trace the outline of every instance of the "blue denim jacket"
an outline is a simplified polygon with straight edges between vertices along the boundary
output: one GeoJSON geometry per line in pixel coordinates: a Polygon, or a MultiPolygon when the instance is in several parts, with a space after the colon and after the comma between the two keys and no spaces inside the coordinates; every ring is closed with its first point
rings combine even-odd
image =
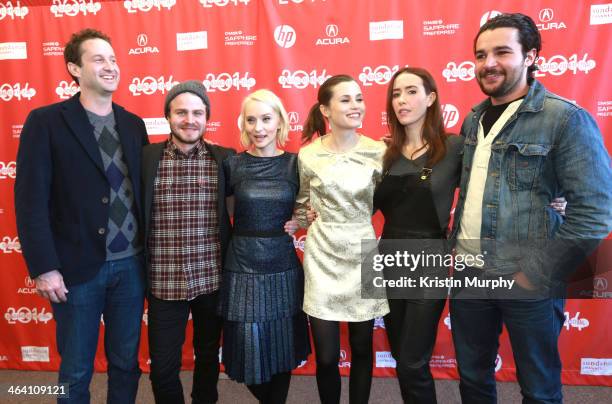
{"type": "MultiPolygon", "coordinates": [[[[609,155],[604,146],[600,131],[591,115],[582,108],[548,91],[538,81],[534,81],[518,111],[511,117],[493,142],[482,206],[481,239],[515,243],[527,241],[533,245],[537,240],[576,239],[602,240],[612,231],[612,172],[609,155]],[[552,199],[563,195],[567,201],[566,214],[564,219],[549,206],[552,199]]],[[[459,227],[468,186],[470,169],[475,152],[480,117],[491,103],[489,98],[475,107],[463,122],[461,132],[465,139],[462,174],[459,197],[455,213],[455,221],[451,235],[456,238],[459,227]]],[[[537,281],[540,276],[536,265],[516,261],[515,257],[496,264],[498,272],[507,274],[523,270],[531,280],[537,281]]]]}

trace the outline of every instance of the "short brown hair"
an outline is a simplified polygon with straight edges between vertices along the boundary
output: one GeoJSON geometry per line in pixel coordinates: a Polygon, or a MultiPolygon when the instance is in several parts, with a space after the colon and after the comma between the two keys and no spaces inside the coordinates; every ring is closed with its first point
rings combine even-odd
{"type": "MultiPolygon", "coordinates": [[[[69,63],[73,63],[79,66],[82,66],[82,61],[81,59],[83,51],[81,46],[84,41],[91,39],[101,39],[111,44],[110,37],[100,31],[91,28],[87,28],[72,34],[70,39],[66,44],[64,50],[64,58],[66,65],[69,63]]],[[[71,74],[70,74],[77,84],[79,79],[71,74]]]]}

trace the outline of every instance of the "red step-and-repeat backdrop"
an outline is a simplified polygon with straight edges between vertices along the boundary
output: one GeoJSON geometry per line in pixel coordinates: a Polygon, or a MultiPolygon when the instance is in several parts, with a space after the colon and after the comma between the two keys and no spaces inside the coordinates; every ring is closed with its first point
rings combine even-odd
{"type": "MultiPolygon", "coordinates": [[[[291,121],[288,151],[298,151],[300,132],[309,107],[315,102],[317,89],[328,76],[340,73],[352,74],[361,85],[368,108],[362,132],[376,139],[386,133],[385,91],[392,73],[406,65],[427,67],[438,82],[447,129],[456,132],[470,108],[484,98],[474,79],[473,38],[483,22],[501,12],[524,12],[536,21],[544,39],[537,76],[549,89],[579,103],[596,117],[609,151],[612,146],[612,92],[610,88],[612,16],[612,3],[604,1],[544,0],[428,0],[129,0],[121,1],[67,0],[40,1],[0,0],[0,265],[2,280],[0,287],[0,368],[54,370],[60,365],[55,345],[55,327],[50,305],[36,295],[22,258],[14,217],[13,192],[16,153],[24,121],[30,109],[67,99],[79,90],[66,72],[62,56],[63,46],[72,32],[90,26],[110,34],[121,70],[121,84],[113,100],[144,118],[152,142],[163,140],[169,131],[163,115],[163,99],[174,83],[189,79],[201,80],[208,88],[213,110],[206,134],[208,140],[240,149],[237,122],[241,99],[257,88],[270,88],[283,99],[291,121]]],[[[566,320],[560,339],[564,383],[612,386],[611,305],[604,299],[567,301],[566,320]]],[[[437,378],[457,378],[457,370],[450,332],[451,322],[446,310],[439,325],[438,341],[430,364],[437,378]]],[[[375,376],[394,376],[394,363],[387,344],[383,320],[375,320],[375,376]]],[[[515,380],[515,367],[505,331],[497,360],[498,380],[515,380]]],[[[600,277],[584,293],[606,298],[611,296],[612,278],[600,277]]],[[[350,352],[344,331],[339,367],[345,375],[350,367],[350,352]]],[[[142,367],[148,370],[148,342],[144,331],[141,352],[142,367]]],[[[193,368],[193,351],[188,342],[184,350],[184,368],[193,368]]],[[[101,340],[95,370],[106,369],[101,340]]],[[[314,374],[313,357],[295,373],[314,374]]],[[[301,255],[305,235],[299,232],[294,242],[301,255]]],[[[379,229],[382,221],[377,215],[374,222],[379,229]]],[[[143,332],[147,326],[147,313],[143,317],[143,332]]]]}

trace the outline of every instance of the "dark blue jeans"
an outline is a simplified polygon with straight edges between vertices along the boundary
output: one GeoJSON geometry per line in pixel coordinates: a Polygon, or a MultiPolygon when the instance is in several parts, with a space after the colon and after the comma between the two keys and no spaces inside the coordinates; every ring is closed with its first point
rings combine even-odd
{"type": "Polygon", "coordinates": [[[510,300],[494,299],[452,299],[450,303],[451,327],[460,376],[460,392],[463,403],[476,404],[488,404],[497,402],[495,379],[495,362],[499,345],[499,336],[502,330],[502,323],[506,325],[509,335],[524,404],[547,403],[562,403],[561,366],[557,342],[564,322],[564,299],[510,300]]]}
{"type": "Polygon", "coordinates": [[[141,371],[138,362],[138,355],[144,299],[145,282],[142,257],[138,256],[106,262],[95,277],[88,282],[68,288],[67,302],[52,305],[56,324],[57,347],[61,358],[59,382],[69,384],[69,398],[57,400],[62,403],[90,403],[89,385],[93,372],[93,366],[97,347],[101,315],[103,315],[105,328],[104,341],[105,351],[108,364],[108,403],[131,403],[135,401],[141,371]]]}

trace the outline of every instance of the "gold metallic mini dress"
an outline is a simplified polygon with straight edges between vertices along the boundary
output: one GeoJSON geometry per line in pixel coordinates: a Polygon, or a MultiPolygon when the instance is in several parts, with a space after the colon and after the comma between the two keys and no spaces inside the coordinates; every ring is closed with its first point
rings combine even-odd
{"type": "Polygon", "coordinates": [[[371,222],[374,190],[382,175],[382,157],[386,148],[383,143],[361,135],[353,149],[340,153],[332,152],[324,147],[321,137],[299,151],[299,162],[300,188],[296,203],[300,222],[305,225],[305,212],[308,202],[317,213],[317,218],[309,228],[304,249],[305,293],[303,310],[309,315],[320,319],[338,321],[365,321],[389,313],[387,299],[361,299],[361,239],[375,239],[375,233],[371,222]]]}

